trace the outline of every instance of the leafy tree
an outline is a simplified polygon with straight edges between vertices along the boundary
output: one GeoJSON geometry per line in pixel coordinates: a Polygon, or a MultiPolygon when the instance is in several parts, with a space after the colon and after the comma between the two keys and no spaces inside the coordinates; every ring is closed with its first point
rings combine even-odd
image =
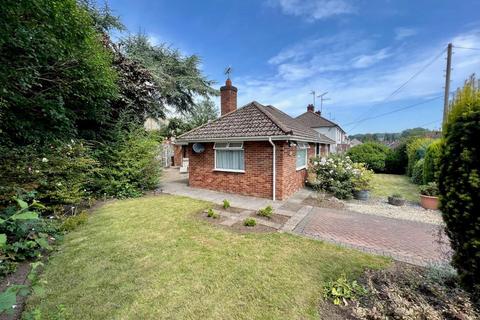
{"type": "Polygon", "coordinates": [[[209,99],[204,99],[194,107],[191,113],[188,117],[188,121],[192,126],[194,128],[216,119],[218,116],[218,109],[215,105],[213,101],[209,99]]]}
{"type": "Polygon", "coordinates": [[[433,132],[430,130],[425,128],[417,127],[416,128],[408,129],[402,131],[401,133],[401,137],[404,138],[413,137],[424,136],[428,133],[433,132]]]}
{"type": "Polygon", "coordinates": [[[193,107],[192,111],[185,116],[171,118],[166,126],[161,129],[161,134],[166,137],[176,137],[184,133],[204,124],[208,122],[216,119],[218,115],[218,110],[215,106],[214,102],[209,99],[205,99],[193,107]]]}
{"type": "Polygon", "coordinates": [[[377,172],[381,172],[385,171],[385,162],[388,155],[391,151],[388,147],[380,143],[371,141],[355,146],[348,150],[347,155],[351,158],[353,162],[365,163],[369,169],[371,169],[377,172]]]}
{"type": "Polygon", "coordinates": [[[186,121],[185,117],[173,117],[168,120],[168,123],[161,128],[160,133],[162,136],[170,138],[171,137],[176,137],[184,133],[193,129],[192,125],[186,121]]]}
{"type": "Polygon", "coordinates": [[[111,66],[112,58],[108,51],[102,46],[101,36],[94,27],[92,19],[87,11],[77,4],[76,0],[7,0],[2,2],[0,13],[0,96],[0,138],[2,143],[12,142],[23,144],[73,138],[81,130],[83,121],[94,122],[99,126],[109,118],[110,111],[108,101],[115,98],[117,93],[116,74],[111,66]]]}
{"type": "Polygon", "coordinates": [[[462,285],[473,294],[474,299],[480,306],[480,146],[478,140],[480,136],[480,90],[476,85],[476,80],[473,76],[457,94],[451,105],[451,110],[444,128],[444,141],[442,147],[440,159],[439,188],[442,214],[446,225],[446,231],[454,252],[452,265],[457,269],[462,285]]]}
{"type": "Polygon", "coordinates": [[[207,98],[211,95],[215,95],[219,93],[211,87],[214,82],[205,78],[201,73],[199,66],[200,61],[199,57],[195,55],[189,56],[183,56],[177,49],[173,49],[164,45],[152,45],[147,37],[141,33],[124,39],[120,44],[123,53],[129,58],[139,63],[151,72],[154,82],[150,84],[157,87],[158,91],[158,103],[164,110],[169,106],[173,106],[179,113],[186,114],[195,106],[194,97],[199,96],[207,98]]]}

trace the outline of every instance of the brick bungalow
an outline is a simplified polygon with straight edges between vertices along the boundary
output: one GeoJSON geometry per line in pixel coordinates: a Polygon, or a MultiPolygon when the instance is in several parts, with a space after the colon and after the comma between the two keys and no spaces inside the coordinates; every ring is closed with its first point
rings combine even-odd
{"type": "Polygon", "coordinates": [[[227,79],[225,86],[221,87],[221,117],[202,126],[196,128],[178,137],[176,143],[180,145],[189,159],[189,186],[194,187],[274,199],[286,199],[303,186],[306,178],[306,168],[311,157],[328,155],[329,147],[334,141],[319,133],[271,105],[266,106],[254,101],[237,110],[237,88],[232,85],[231,80],[227,79]]]}

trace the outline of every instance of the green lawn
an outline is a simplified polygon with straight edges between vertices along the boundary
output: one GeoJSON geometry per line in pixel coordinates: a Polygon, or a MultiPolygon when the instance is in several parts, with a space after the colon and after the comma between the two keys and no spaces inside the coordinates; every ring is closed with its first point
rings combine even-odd
{"type": "Polygon", "coordinates": [[[410,201],[417,202],[419,201],[419,191],[418,186],[412,183],[407,176],[402,175],[388,174],[381,174],[375,173],[372,182],[372,195],[375,197],[379,197],[386,198],[394,193],[398,193],[402,195],[406,199],[410,201]]]}
{"type": "Polygon", "coordinates": [[[59,309],[64,309],[65,317],[71,319],[307,319],[319,318],[318,306],[322,295],[322,286],[328,278],[336,278],[342,273],[352,276],[358,275],[366,267],[385,267],[389,260],[292,235],[277,233],[255,234],[239,234],[213,226],[195,217],[195,212],[208,207],[208,203],[183,197],[167,196],[159,196],[113,202],[97,210],[86,224],[68,235],[57,253],[51,257],[41,278],[47,281],[44,297],[33,296],[29,299],[28,309],[38,308],[44,319],[57,318],[59,309]]]}

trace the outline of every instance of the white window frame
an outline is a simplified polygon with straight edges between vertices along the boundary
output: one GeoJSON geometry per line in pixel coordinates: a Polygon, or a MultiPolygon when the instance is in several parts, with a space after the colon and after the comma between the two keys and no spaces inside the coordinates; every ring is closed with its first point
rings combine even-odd
{"type": "MultiPolygon", "coordinates": [[[[234,172],[237,173],[245,173],[245,170],[227,169],[221,168],[217,168],[217,150],[237,151],[240,150],[244,151],[243,144],[243,142],[218,142],[214,143],[214,171],[234,172]],[[240,144],[240,146],[234,146],[237,145],[240,144]]],[[[243,166],[245,169],[245,154],[244,152],[243,162],[243,166]]]]}
{"type": "MultiPolygon", "coordinates": [[[[308,164],[308,150],[310,147],[310,145],[306,142],[297,142],[297,147],[296,145],[297,151],[300,150],[305,150],[305,164],[299,167],[296,167],[297,172],[298,171],[306,168],[308,164]]],[[[297,154],[296,156],[296,163],[297,161],[297,154]]]]}

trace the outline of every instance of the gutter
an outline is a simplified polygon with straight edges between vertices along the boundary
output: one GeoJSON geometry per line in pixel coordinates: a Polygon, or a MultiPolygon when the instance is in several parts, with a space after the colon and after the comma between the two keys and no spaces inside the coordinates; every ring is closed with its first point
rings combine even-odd
{"type": "Polygon", "coordinates": [[[174,144],[185,145],[190,143],[194,143],[199,142],[197,143],[218,142],[237,142],[252,141],[287,140],[292,140],[306,142],[315,143],[332,144],[336,143],[334,141],[329,139],[330,141],[322,139],[311,139],[303,137],[290,135],[284,135],[280,136],[262,136],[240,137],[236,137],[214,138],[197,138],[187,139],[177,138],[174,144]]]}
{"type": "Polygon", "coordinates": [[[273,158],[272,163],[273,161],[272,170],[272,198],[274,202],[276,199],[276,147],[272,140],[272,137],[269,137],[269,140],[268,140],[272,146],[273,150],[273,158]]]}

